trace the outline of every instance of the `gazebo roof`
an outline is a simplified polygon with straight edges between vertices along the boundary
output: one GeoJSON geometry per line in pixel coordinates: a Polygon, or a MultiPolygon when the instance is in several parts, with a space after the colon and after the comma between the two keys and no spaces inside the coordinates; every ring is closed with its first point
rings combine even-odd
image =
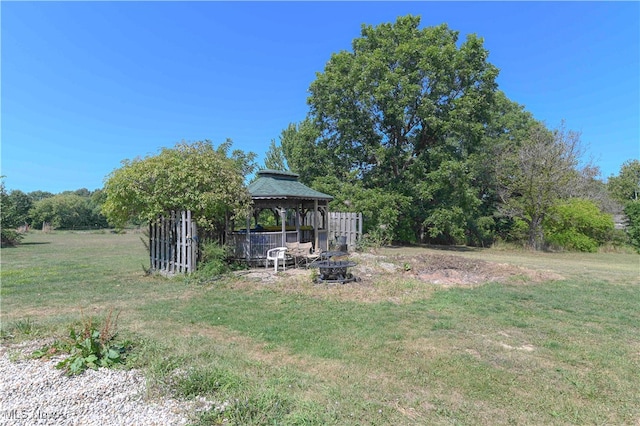
{"type": "Polygon", "coordinates": [[[289,199],[318,200],[331,200],[333,197],[310,188],[298,181],[299,174],[289,172],[265,169],[257,172],[258,178],[253,182],[247,188],[253,199],[289,199]]]}

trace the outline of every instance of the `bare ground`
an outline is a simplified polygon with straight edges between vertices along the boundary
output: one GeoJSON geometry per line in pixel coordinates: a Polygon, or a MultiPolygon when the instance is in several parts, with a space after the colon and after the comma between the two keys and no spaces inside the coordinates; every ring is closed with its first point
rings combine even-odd
{"type": "Polygon", "coordinates": [[[490,282],[535,283],[564,278],[553,272],[528,269],[524,267],[469,258],[453,254],[427,253],[401,253],[386,255],[370,253],[350,253],[349,260],[355,261],[357,265],[350,270],[359,280],[344,284],[314,284],[313,277],[317,270],[300,268],[289,268],[276,274],[271,268],[267,269],[261,268],[240,272],[234,286],[245,288],[260,288],[264,285],[289,293],[302,293],[324,299],[330,298],[366,302],[377,302],[385,300],[397,303],[408,302],[428,296],[437,289],[461,286],[479,286],[490,282]]]}
{"type": "Polygon", "coordinates": [[[527,281],[540,282],[563,278],[559,275],[551,272],[543,272],[512,265],[467,258],[460,256],[445,254],[421,254],[409,256],[399,255],[391,257],[393,263],[401,266],[406,273],[415,275],[419,280],[433,284],[450,285],[476,285],[491,282],[503,282],[515,278],[519,278],[527,281]]]}

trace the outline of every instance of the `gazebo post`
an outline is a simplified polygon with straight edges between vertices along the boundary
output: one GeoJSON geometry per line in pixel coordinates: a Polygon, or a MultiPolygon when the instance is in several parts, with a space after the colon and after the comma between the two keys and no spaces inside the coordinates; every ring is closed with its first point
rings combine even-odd
{"type": "Polygon", "coordinates": [[[250,264],[251,258],[251,242],[250,233],[251,217],[252,215],[250,211],[247,215],[246,228],[246,240],[247,238],[246,245],[247,248],[246,253],[246,258],[247,264],[250,264]]]}
{"type": "Polygon", "coordinates": [[[318,201],[316,198],[314,201],[314,222],[313,226],[314,232],[314,249],[318,251],[319,245],[319,223],[320,223],[318,215],[319,215],[318,206],[318,201]]]}
{"type": "Polygon", "coordinates": [[[300,208],[300,204],[296,204],[296,211],[295,209],[296,215],[296,224],[297,242],[301,242],[302,237],[301,232],[301,228],[300,224],[301,218],[300,208]]]}
{"type": "Polygon", "coordinates": [[[282,237],[282,242],[281,247],[285,247],[286,245],[286,208],[282,207],[280,210],[281,221],[282,237]]]}

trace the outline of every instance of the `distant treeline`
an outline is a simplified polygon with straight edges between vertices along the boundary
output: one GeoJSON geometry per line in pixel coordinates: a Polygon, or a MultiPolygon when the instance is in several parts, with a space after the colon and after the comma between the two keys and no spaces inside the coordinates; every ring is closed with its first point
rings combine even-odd
{"type": "Polygon", "coordinates": [[[9,228],[29,227],[40,228],[44,225],[56,229],[88,229],[105,228],[109,226],[105,217],[101,212],[101,207],[104,200],[103,190],[99,189],[92,192],[85,188],[72,191],[67,191],[57,194],[44,191],[35,191],[27,193],[20,190],[13,190],[6,192],[3,186],[2,191],[2,226],[9,228]]]}

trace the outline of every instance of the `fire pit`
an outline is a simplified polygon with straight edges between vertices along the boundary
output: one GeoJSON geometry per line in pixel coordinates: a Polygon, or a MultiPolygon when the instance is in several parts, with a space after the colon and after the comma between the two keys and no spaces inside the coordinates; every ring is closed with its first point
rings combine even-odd
{"type": "Polygon", "coordinates": [[[337,261],[327,260],[322,260],[314,263],[310,266],[319,268],[319,276],[315,281],[319,283],[339,283],[343,284],[347,282],[352,282],[358,279],[348,272],[348,268],[356,265],[356,263],[352,261],[347,261],[341,260],[337,261]]]}

